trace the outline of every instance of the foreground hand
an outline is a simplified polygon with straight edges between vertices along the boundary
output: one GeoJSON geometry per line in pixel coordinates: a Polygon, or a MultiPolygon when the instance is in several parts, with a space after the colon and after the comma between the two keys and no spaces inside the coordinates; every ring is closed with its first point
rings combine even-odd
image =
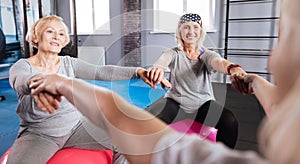
{"type": "Polygon", "coordinates": [[[253,86],[252,88],[254,80],[258,78],[258,79],[261,78],[259,75],[255,74],[248,74],[244,76],[243,79],[244,82],[249,84],[248,87],[248,92],[251,93],[249,92],[253,93],[253,86]]]}
{"type": "Polygon", "coordinates": [[[53,111],[56,110],[59,108],[58,102],[61,102],[61,97],[59,96],[55,96],[50,94],[46,92],[40,92],[40,93],[33,95],[33,97],[37,105],[41,110],[46,111],[51,114],[55,112],[53,111]]]}
{"type": "Polygon", "coordinates": [[[243,78],[243,77],[248,74],[240,67],[235,67],[230,70],[230,74],[231,86],[239,93],[246,94],[250,94],[249,85],[249,84],[245,82],[243,78]]]}
{"type": "Polygon", "coordinates": [[[59,89],[58,91],[59,86],[63,85],[63,81],[67,79],[67,78],[64,77],[56,74],[50,74],[48,75],[42,75],[36,76],[30,79],[30,83],[29,88],[31,89],[31,93],[34,95],[35,95],[41,92],[45,91],[55,96],[60,96],[59,89]]]}
{"type": "Polygon", "coordinates": [[[57,88],[60,84],[61,78],[59,75],[37,75],[33,77],[29,80],[29,87],[31,90],[31,92],[35,101],[37,105],[41,110],[49,112],[50,114],[54,112],[54,110],[58,109],[59,108],[58,104],[61,100],[61,96],[57,88]]]}
{"type": "Polygon", "coordinates": [[[236,92],[243,94],[250,94],[249,85],[249,83],[246,83],[243,78],[243,76],[239,76],[235,74],[233,75],[231,75],[230,78],[231,82],[231,86],[235,89],[236,92]]]}

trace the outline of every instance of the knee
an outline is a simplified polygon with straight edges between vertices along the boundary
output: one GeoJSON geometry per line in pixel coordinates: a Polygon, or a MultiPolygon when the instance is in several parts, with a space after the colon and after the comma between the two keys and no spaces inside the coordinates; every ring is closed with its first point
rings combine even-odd
{"type": "Polygon", "coordinates": [[[229,110],[225,110],[222,115],[223,115],[221,119],[221,125],[222,123],[224,127],[225,126],[231,128],[237,129],[238,127],[238,121],[234,114],[230,111],[229,110]]]}

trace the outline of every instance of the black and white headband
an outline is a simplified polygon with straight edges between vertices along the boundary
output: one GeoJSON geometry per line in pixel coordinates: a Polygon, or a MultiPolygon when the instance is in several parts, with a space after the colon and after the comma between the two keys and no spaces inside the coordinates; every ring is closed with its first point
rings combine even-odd
{"type": "Polygon", "coordinates": [[[201,28],[202,26],[202,21],[201,17],[197,14],[193,13],[186,13],[188,14],[183,14],[185,15],[181,16],[180,21],[179,20],[180,25],[186,22],[189,22],[190,21],[198,23],[200,26],[201,28]]]}

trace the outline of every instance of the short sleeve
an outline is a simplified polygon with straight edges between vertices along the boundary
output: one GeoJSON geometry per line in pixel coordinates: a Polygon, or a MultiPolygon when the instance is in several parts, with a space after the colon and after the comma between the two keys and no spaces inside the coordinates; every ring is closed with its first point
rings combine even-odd
{"type": "Polygon", "coordinates": [[[206,65],[209,71],[210,69],[210,71],[214,69],[212,67],[211,64],[211,60],[215,58],[222,58],[221,55],[213,51],[209,50],[205,50],[205,51],[200,57],[200,59],[202,59],[206,65]]]}

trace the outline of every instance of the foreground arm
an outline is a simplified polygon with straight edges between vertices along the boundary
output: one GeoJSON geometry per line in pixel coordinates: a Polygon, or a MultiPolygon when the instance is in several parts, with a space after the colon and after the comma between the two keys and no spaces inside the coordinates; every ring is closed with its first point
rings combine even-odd
{"type": "Polygon", "coordinates": [[[278,103],[278,97],[275,96],[278,95],[277,90],[277,86],[269,82],[260,76],[259,76],[255,74],[249,74],[239,78],[249,85],[249,89],[247,90],[251,91],[252,90],[255,95],[260,102],[264,109],[268,117],[271,113],[272,113],[276,104],[277,101],[278,103]]]}
{"type": "Polygon", "coordinates": [[[150,162],[154,147],[160,138],[171,131],[164,123],[157,119],[152,115],[133,106],[116,94],[109,90],[89,84],[81,80],[75,80],[56,75],[49,75],[41,79],[36,79],[31,85],[32,93],[35,94],[43,90],[46,90],[56,96],[61,95],[65,96],[70,102],[76,106],[79,111],[97,126],[102,128],[110,134],[113,142],[131,163],[150,163],[150,162]]]}
{"type": "Polygon", "coordinates": [[[250,163],[263,163],[266,161],[253,152],[249,152],[245,153],[231,150],[227,148],[221,143],[215,144],[204,140],[196,135],[188,136],[184,134],[174,132],[169,127],[154,116],[133,106],[116,94],[104,88],[95,86],[80,80],[70,79],[56,75],[48,75],[43,78],[37,79],[31,84],[32,92],[34,94],[45,90],[56,96],[63,95],[75,105],[78,109],[82,113],[97,126],[108,132],[113,142],[131,163],[153,163],[157,164],[174,163],[199,163],[200,160],[203,163],[239,163],[243,162],[250,163]]]}

